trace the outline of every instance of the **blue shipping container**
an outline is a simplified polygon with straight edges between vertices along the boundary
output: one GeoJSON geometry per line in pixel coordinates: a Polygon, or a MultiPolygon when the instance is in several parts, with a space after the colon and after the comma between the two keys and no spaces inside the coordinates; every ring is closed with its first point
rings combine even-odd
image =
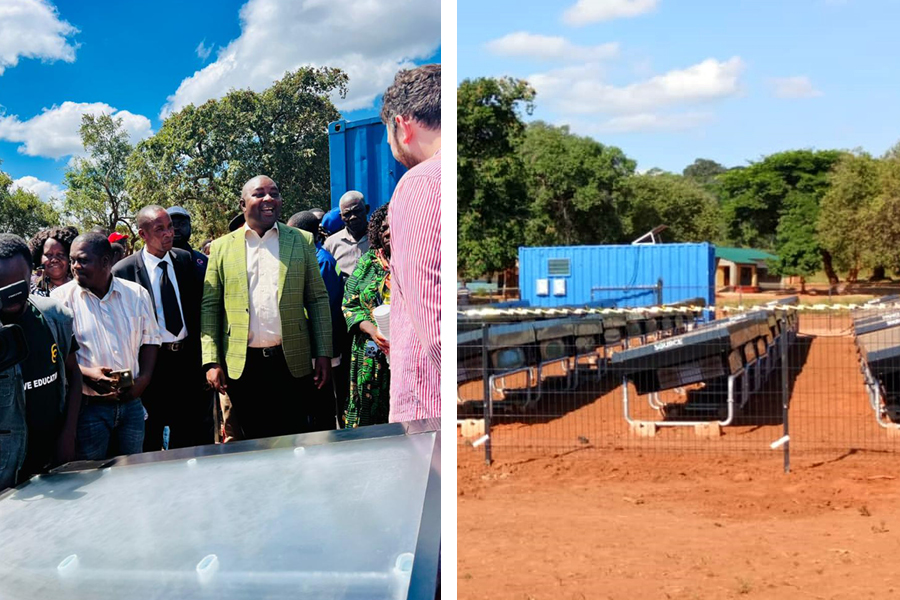
{"type": "Polygon", "coordinates": [[[387,141],[386,128],[378,117],[350,121],[342,120],[330,123],[328,127],[329,139],[331,207],[338,207],[341,196],[350,189],[360,191],[365,197],[371,212],[380,206],[387,204],[397,183],[407,169],[395,160],[387,141]]]}
{"type": "Polygon", "coordinates": [[[520,297],[532,306],[551,307],[588,305],[618,307],[637,307],[657,304],[657,286],[661,281],[662,303],[672,303],[699,297],[704,299],[708,307],[714,305],[715,261],[715,247],[707,243],[692,244],[658,244],[519,248],[519,277],[520,297]]]}

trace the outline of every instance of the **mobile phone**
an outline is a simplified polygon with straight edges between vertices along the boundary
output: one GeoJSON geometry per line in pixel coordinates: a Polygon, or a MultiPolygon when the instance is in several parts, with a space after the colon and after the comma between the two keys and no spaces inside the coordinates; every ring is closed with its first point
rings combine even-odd
{"type": "Polygon", "coordinates": [[[112,371],[109,375],[110,378],[116,380],[115,387],[118,389],[125,389],[134,385],[132,372],[129,368],[124,370],[112,371]]]}
{"type": "Polygon", "coordinates": [[[0,289],[0,309],[4,306],[11,306],[22,303],[27,299],[29,292],[29,285],[24,279],[17,282],[6,286],[0,289]]]}

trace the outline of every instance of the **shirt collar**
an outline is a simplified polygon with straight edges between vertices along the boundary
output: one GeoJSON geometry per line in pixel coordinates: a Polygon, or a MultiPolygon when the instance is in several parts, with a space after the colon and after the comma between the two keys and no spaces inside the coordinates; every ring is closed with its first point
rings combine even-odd
{"type": "MultiPolygon", "coordinates": [[[[122,294],[122,284],[118,278],[114,276],[111,276],[111,284],[107,294],[102,298],[98,298],[102,302],[110,300],[114,294],[121,296],[122,294]]],[[[71,283],[76,285],[81,295],[87,294],[96,298],[98,297],[86,288],[79,285],[74,279],[71,283]]]]}
{"type": "Polygon", "coordinates": [[[354,238],[346,226],[340,233],[343,235],[342,239],[354,245],[358,245],[367,239],[367,231],[358,241],[354,238]]]}
{"type": "MultiPolygon", "coordinates": [[[[243,227],[245,240],[248,235],[252,235],[257,239],[262,239],[255,230],[254,230],[245,222],[243,227]]],[[[264,233],[263,238],[271,234],[277,237],[279,233],[278,228],[278,224],[279,223],[275,222],[272,227],[264,233]]]]}
{"type": "Polygon", "coordinates": [[[164,261],[169,265],[170,269],[174,268],[173,262],[169,253],[166,253],[163,258],[159,258],[149,253],[145,246],[142,251],[143,260],[150,270],[154,270],[158,268],[160,262],[164,261]]]}

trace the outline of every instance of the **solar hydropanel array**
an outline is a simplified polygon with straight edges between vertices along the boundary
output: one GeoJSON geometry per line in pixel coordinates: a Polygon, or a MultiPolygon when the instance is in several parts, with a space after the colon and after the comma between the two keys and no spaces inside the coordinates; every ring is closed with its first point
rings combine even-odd
{"type": "Polygon", "coordinates": [[[718,310],[704,306],[699,299],[672,306],[620,310],[580,308],[546,309],[468,309],[458,313],[457,364],[459,442],[493,454],[517,450],[560,452],[583,449],[768,453],[778,460],[787,438],[791,453],[808,454],[899,450],[900,440],[900,304],[877,301],[868,305],[799,303],[796,297],[783,297],[767,304],[718,310]]]}

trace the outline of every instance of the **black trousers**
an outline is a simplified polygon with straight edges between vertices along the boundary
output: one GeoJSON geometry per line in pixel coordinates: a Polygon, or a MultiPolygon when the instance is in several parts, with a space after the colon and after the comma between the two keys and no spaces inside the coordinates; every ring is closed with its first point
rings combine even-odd
{"type": "Polygon", "coordinates": [[[163,447],[163,431],[166,426],[170,428],[169,449],[211,444],[214,440],[213,402],[214,398],[211,390],[206,389],[204,375],[200,367],[199,352],[183,347],[178,352],[160,348],[151,382],[141,397],[148,416],[145,422],[144,451],[157,451],[163,447]]]}
{"type": "Polygon", "coordinates": [[[271,356],[264,356],[263,350],[248,347],[245,366],[240,378],[236,380],[227,376],[227,391],[232,404],[232,414],[245,439],[253,439],[303,433],[316,430],[334,428],[333,407],[324,402],[320,391],[315,387],[312,374],[297,379],[291,374],[280,346],[271,356]],[[331,427],[325,426],[326,414],[331,415],[331,427]]]}

